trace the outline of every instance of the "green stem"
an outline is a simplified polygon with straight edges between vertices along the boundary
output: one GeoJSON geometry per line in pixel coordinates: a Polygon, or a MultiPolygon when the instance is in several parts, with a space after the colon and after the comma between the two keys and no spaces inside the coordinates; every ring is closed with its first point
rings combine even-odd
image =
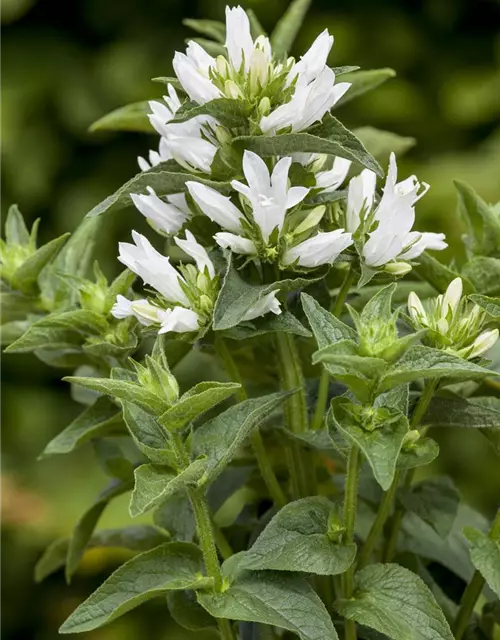
{"type": "Polygon", "coordinates": [[[359,555],[357,565],[358,569],[363,568],[369,562],[371,555],[387,521],[391,512],[397,489],[399,482],[400,472],[396,471],[392,484],[385,493],[379,508],[375,519],[359,555]]]}
{"type": "MultiPolygon", "coordinates": [[[[350,450],[346,473],[346,483],[343,514],[345,530],[345,542],[349,544],[354,542],[355,521],[356,517],[359,473],[360,457],[360,451],[357,445],[352,445],[350,450]]],[[[352,596],[354,587],[354,566],[353,565],[342,575],[343,591],[343,597],[348,599],[352,596]]],[[[345,640],[356,640],[357,636],[356,625],[354,621],[345,619],[345,640]]]]}
{"type": "MultiPolygon", "coordinates": [[[[287,400],[285,407],[286,422],[289,430],[293,433],[304,433],[308,428],[305,386],[300,360],[292,336],[284,333],[277,333],[275,340],[278,356],[281,385],[284,390],[299,390],[287,400]]],[[[292,441],[287,445],[286,456],[290,476],[292,493],[297,499],[315,493],[315,467],[310,468],[305,465],[306,457],[297,442],[292,441]]]]}
{"type": "MultiPolygon", "coordinates": [[[[430,380],[425,383],[423,391],[413,412],[410,423],[410,428],[415,429],[418,427],[426,412],[438,385],[438,380],[430,380]]],[[[404,515],[404,508],[397,508],[393,516],[391,529],[384,552],[384,562],[390,562],[396,553],[398,539],[404,515]]],[[[403,489],[410,489],[412,483],[417,469],[411,469],[406,474],[403,484],[403,489]]],[[[389,491],[393,491],[395,497],[398,484],[400,480],[400,474],[396,474],[393,483],[389,491]]]]}
{"type": "MultiPolygon", "coordinates": [[[[483,589],[485,581],[480,572],[476,570],[471,580],[464,591],[457,616],[454,625],[454,635],[456,640],[461,640],[470,620],[472,614],[483,589]]],[[[489,536],[492,540],[497,541],[500,539],[500,510],[499,510],[493,523],[489,536]]]]}
{"type": "MultiPolygon", "coordinates": [[[[196,523],[197,535],[203,554],[207,575],[214,579],[214,587],[216,592],[221,592],[223,587],[223,579],[215,542],[214,533],[209,511],[203,491],[202,489],[188,488],[188,495],[193,508],[196,523]]],[[[189,464],[189,456],[181,437],[178,433],[171,433],[171,441],[174,452],[182,467],[187,467],[189,464]]],[[[233,634],[229,620],[221,618],[217,618],[220,633],[223,640],[233,640],[233,634]]]]}
{"type": "MultiPolygon", "coordinates": [[[[276,476],[273,467],[266,450],[260,431],[256,430],[251,434],[251,443],[262,477],[271,497],[276,505],[280,508],[287,504],[287,500],[276,476]]],[[[226,341],[221,338],[217,338],[215,344],[217,352],[222,362],[227,373],[234,382],[238,382],[241,386],[237,393],[238,401],[244,401],[248,398],[241,374],[227,345],[226,341]]]]}
{"type": "MultiPolygon", "coordinates": [[[[317,402],[311,425],[311,430],[317,430],[321,428],[326,410],[328,401],[329,381],[330,376],[325,368],[323,367],[319,382],[317,402]]],[[[340,317],[348,294],[351,286],[355,278],[355,273],[352,267],[351,267],[345,277],[335,301],[332,312],[336,317],[340,317]]]]}

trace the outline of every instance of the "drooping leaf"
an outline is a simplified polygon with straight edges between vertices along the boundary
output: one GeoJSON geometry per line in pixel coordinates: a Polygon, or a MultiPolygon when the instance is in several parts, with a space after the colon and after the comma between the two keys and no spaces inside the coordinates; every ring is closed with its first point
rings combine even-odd
{"type": "Polygon", "coordinates": [[[452,398],[436,397],[432,399],[428,409],[422,421],[426,425],[440,427],[493,428],[500,429],[500,405],[497,409],[478,403],[479,398],[466,399],[457,397],[452,398]]]}
{"type": "Polygon", "coordinates": [[[142,101],[126,105],[116,109],[107,114],[96,121],[89,127],[89,131],[93,133],[103,131],[128,131],[148,133],[154,133],[154,130],[148,119],[147,115],[151,110],[147,101],[142,101]]]}
{"type": "Polygon", "coordinates": [[[500,243],[500,217],[494,214],[492,207],[488,206],[470,186],[460,181],[453,181],[458,193],[458,213],[464,222],[467,228],[467,244],[473,253],[482,256],[488,255],[498,250],[500,243]]]}
{"type": "Polygon", "coordinates": [[[477,256],[465,264],[462,270],[462,275],[468,279],[472,284],[477,293],[491,296],[496,295],[500,295],[500,259],[492,257],[487,257],[477,256]]]}
{"type": "Polygon", "coordinates": [[[374,564],[363,569],[355,575],[355,589],[352,599],[339,601],[334,605],[341,615],[358,623],[370,627],[394,640],[453,640],[453,635],[441,609],[436,602],[432,594],[421,578],[404,567],[394,564],[374,564]]]}
{"type": "Polygon", "coordinates": [[[71,234],[67,233],[50,241],[46,244],[42,246],[21,265],[15,272],[12,278],[12,287],[21,291],[27,295],[36,294],[38,290],[38,279],[43,269],[52,261],[62,248],[71,234]]]}
{"type": "Polygon", "coordinates": [[[151,464],[145,464],[138,467],[135,471],[135,486],[131,498],[129,510],[131,517],[136,517],[154,508],[178,492],[190,486],[195,486],[202,477],[207,465],[206,460],[202,458],[194,461],[184,470],[176,476],[170,469],[151,464]]]}
{"type": "Polygon", "coordinates": [[[165,544],[134,557],[114,572],[96,591],[73,612],[58,631],[63,634],[88,631],[101,627],[146,601],[157,596],[163,595],[172,590],[177,590],[207,587],[211,584],[211,579],[202,577],[203,565],[202,554],[199,548],[190,543],[174,542],[165,544]]]}
{"type": "Polygon", "coordinates": [[[93,438],[111,434],[122,430],[122,425],[121,416],[116,406],[109,399],[102,397],[97,399],[95,403],[86,409],[46,446],[40,457],[46,457],[57,454],[69,453],[86,442],[93,438]]]}
{"type": "Polygon", "coordinates": [[[66,580],[69,583],[82,557],[86,547],[103,512],[112,499],[126,492],[132,488],[133,484],[132,479],[128,482],[118,481],[114,480],[103,490],[94,503],[83,515],[78,522],[73,531],[68,547],[66,563],[66,580]]]}
{"type": "Polygon", "coordinates": [[[380,409],[384,414],[384,421],[373,429],[367,428],[354,419],[352,411],[353,404],[344,398],[335,398],[332,402],[333,416],[335,426],[347,440],[351,444],[356,444],[367,458],[376,479],[384,491],[388,490],[393,480],[396,469],[396,463],[403,444],[404,439],[409,427],[407,417],[396,409],[380,409]]]}
{"type": "Polygon", "coordinates": [[[481,573],[488,585],[496,594],[500,599],[500,542],[471,527],[465,527],[463,532],[470,544],[470,554],[472,562],[477,570],[481,573]]]}
{"type": "Polygon", "coordinates": [[[400,493],[399,498],[405,509],[416,514],[436,531],[440,536],[445,537],[450,533],[457,515],[460,498],[458,491],[451,480],[447,476],[427,479],[413,486],[408,490],[400,493]]]}
{"type": "Polygon", "coordinates": [[[396,72],[392,69],[388,68],[383,68],[379,69],[363,70],[347,74],[341,81],[351,82],[351,86],[338,103],[339,107],[352,100],[368,92],[373,90],[390,79],[396,76],[396,72]]]}
{"type": "Polygon", "coordinates": [[[286,156],[298,152],[308,152],[330,154],[344,158],[373,171],[383,177],[383,172],[379,164],[365,148],[359,139],[330,114],[327,114],[321,123],[313,126],[306,132],[291,133],[274,136],[243,136],[233,139],[233,146],[241,150],[248,149],[262,156],[286,156]]]}
{"type": "Polygon", "coordinates": [[[196,526],[193,510],[186,491],[182,491],[173,495],[166,500],[154,511],[153,518],[155,525],[167,531],[173,539],[180,541],[191,542],[195,534],[196,526]]]}
{"type": "Polygon", "coordinates": [[[280,315],[268,314],[261,318],[241,323],[237,326],[225,331],[224,337],[234,340],[242,340],[252,338],[270,333],[282,332],[309,338],[311,334],[297,318],[290,311],[283,311],[280,315]],[[267,316],[272,315],[272,317],[267,316]]]}
{"type": "Polygon", "coordinates": [[[494,375],[494,372],[447,352],[429,347],[418,345],[413,347],[402,356],[381,379],[378,390],[383,391],[391,389],[396,385],[420,379],[432,379],[449,378],[465,380],[472,380],[494,375]]]}
{"type": "Polygon", "coordinates": [[[193,437],[193,455],[198,456],[207,456],[207,468],[202,482],[206,484],[212,482],[221,472],[234,456],[238,449],[242,445],[253,429],[257,428],[280,405],[294,392],[280,392],[254,399],[249,399],[231,407],[196,430],[193,437]]]}
{"type": "Polygon", "coordinates": [[[164,426],[167,431],[175,431],[181,429],[192,421],[232,395],[239,389],[241,385],[237,383],[209,382],[201,382],[187,392],[170,408],[159,418],[160,424],[164,426]]]}
{"type": "Polygon", "coordinates": [[[356,332],[350,327],[339,320],[331,313],[319,305],[317,301],[306,293],[302,293],[301,297],[303,308],[315,337],[319,350],[341,340],[356,340],[356,332]]]}
{"type": "Polygon", "coordinates": [[[439,455],[439,445],[431,438],[421,436],[416,442],[408,443],[404,443],[397,461],[396,468],[402,470],[406,470],[429,464],[439,455]]]}
{"type": "MultiPolygon", "coordinates": [[[[107,547],[116,547],[139,552],[151,549],[165,542],[167,537],[158,529],[149,525],[137,525],[121,529],[105,529],[94,532],[88,543],[86,548],[107,547]]],[[[56,571],[64,567],[70,542],[68,538],[60,538],[52,543],[46,550],[35,566],[35,581],[40,582],[56,571]]]]}
{"type": "Polygon", "coordinates": [[[206,632],[209,628],[215,629],[216,622],[214,618],[208,614],[206,610],[197,602],[195,593],[191,591],[183,591],[178,590],[167,593],[167,602],[169,611],[173,619],[182,627],[191,631],[199,631],[204,630],[206,632]]]}
{"type": "Polygon", "coordinates": [[[271,35],[271,43],[274,55],[277,57],[284,57],[286,53],[289,53],[309,8],[312,0],[292,0],[289,5],[286,11],[276,25],[271,35]]]}
{"type": "Polygon", "coordinates": [[[246,568],[256,570],[264,570],[296,571],[324,575],[334,575],[342,573],[347,570],[354,560],[356,549],[356,544],[343,544],[337,532],[329,534],[330,519],[336,517],[337,511],[334,504],[324,497],[317,496],[302,499],[288,504],[275,515],[250,549],[243,557],[241,563],[246,568]]]}
{"type": "MultiPolygon", "coordinates": [[[[409,137],[404,137],[391,132],[374,128],[374,127],[367,126],[354,129],[353,133],[358,137],[369,153],[384,167],[388,164],[391,152],[394,152],[399,159],[402,156],[415,146],[416,142],[415,138],[409,137]]],[[[350,89],[343,98],[349,97],[350,89]]]]}
{"type": "MultiPolygon", "coordinates": [[[[90,217],[99,216],[113,212],[132,205],[130,193],[144,193],[148,186],[154,189],[158,196],[162,196],[183,191],[185,190],[185,182],[192,179],[192,174],[186,172],[172,159],[159,164],[147,171],[138,174],[121,187],[113,194],[97,205],[86,215],[90,217]]],[[[224,193],[229,189],[228,183],[219,183],[197,176],[197,181],[201,182],[224,193]]]]}
{"type": "Polygon", "coordinates": [[[228,589],[221,593],[198,593],[198,601],[212,616],[261,623],[289,630],[298,634],[301,640],[339,640],[330,617],[321,601],[305,578],[284,572],[264,571],[243,571],[238,574],[228,589]]]}

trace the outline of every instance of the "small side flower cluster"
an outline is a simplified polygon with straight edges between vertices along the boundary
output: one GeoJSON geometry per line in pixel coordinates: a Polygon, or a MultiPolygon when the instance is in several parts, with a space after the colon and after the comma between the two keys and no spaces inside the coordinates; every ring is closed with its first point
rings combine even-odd
{"type": "Polygon", "coordinates": [[[444,295],[440,295],[424,304],[414,292],[410,293],[408,300],[408,309],[413,326],[417,329],[429,329],[422,341],[430,346],[452,352],[466,359],[472,359],[480,356],[487,352],[496,342],[499,336],[499,329],[484,329],[486,322],[486,313],[477,305],[468,303],[466,298],[462,297],[463,287],[462,279],[458,277],[451,282],[444,295]]]}

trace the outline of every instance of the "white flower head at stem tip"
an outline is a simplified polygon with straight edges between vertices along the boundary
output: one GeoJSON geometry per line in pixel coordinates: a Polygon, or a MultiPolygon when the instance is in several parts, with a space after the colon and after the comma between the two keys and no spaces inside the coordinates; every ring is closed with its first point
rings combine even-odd
{"type": "Polygon", "coordinates": [[[173,309],[161,310],[158,315],[159,317],[160,327],[159,334],[163,334],[168,332],[185,333],[189,333],[198,330],[200,326],[198,314],[193,310],[181,307],[174,307],[173,309]]]}
{"type": "Polygon", "coordinates": [[[282,313],[280,300],[279,302],[276,296],[278,292],[276,289],[258,300],[254,305],[250,307],[241,319],[241,321],[249,321],[262,316],[270,312],[276,315],[280,315],[282,313]]]}
{"type": "Polygon", "coordinates": [[[345,233],[343,229],[339,229],[329,232],[319,232],[314,236],[287,250],[284,255],[282,260],[285,265],[291,264],[298,260],[298,265],[307,268],[314,268],[321,265],[333,263],[340,253],[352,244],[352,235],[349,233],[345,233]]]}
{"type": "Polygon", "coordinates": [[[200,244],[189,230],[186,230],[186,236],[184,240],[178,237],[174,239],[176,244],[187,254],[195,260],[198,270],[203,273],[207,269],[210,278],[213,279],[215,275],[215,268],[205,248],[200,244]]]}
{"type": "Polygon", "coordinates": [[[152,223],[154,227],[168,234],[172,234],[179,231],[189,217],[186,213],[186,208],[182,209],[174,205],[168,196],[167,199],[170,202],[166,202],[159,198],[151,187],[146,187],[149,195],[131,194],[131,199],[138,210],[152,223]]]}
{"type": "Polygon", "coordinates": [[[471,358],[479,357],[488,351],[495,344],[498,339],[499,335],[499,329],[491,329],[493,330],[488,330],[480,334],[474,341],[472,350],[468,357],[471,358]]]}

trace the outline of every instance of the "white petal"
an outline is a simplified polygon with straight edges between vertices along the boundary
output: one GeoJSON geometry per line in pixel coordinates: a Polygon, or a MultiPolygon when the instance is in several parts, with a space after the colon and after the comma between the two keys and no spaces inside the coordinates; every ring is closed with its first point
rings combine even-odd
{"type": "Polygon", "coordinates": [[[138,155],[137,159],[139,167],[141,171],[146,171],[152,168],[151,167],[151,166],[143,157],[139,156],[138,155]]]}
{"type": "Polygon", "coordinates": [[[219,193],[215,190],[198,182],[189,181],[185,183],[191,195],[205,215],[222,227],[234,233],[238,233],[242,231],[241,222],[243,216],[242,212],[231,202],[230,198],[219,193]]]}
{"type": "Polygon", "coordinates": [[[306,197],[310,190],[309,188],[298,186],[288,189],[286,201],[286,208],[289,209],[295,206],[300,202],[306,197]]]}
{"type": "Polygon", "coordinates": [[[351,161],[337,156],[335,159],[331,170],[319,172],[316,176],[316,187],[328,192],[335,191],[344,182],[351,165],[351,161]]]}
{"type": "Polygon", "coordinates": [[[213,84],[209,78],[203,75],[202,69],[197,68],[196,64],[184,54],[176,52],[174,56],[173,63],[174,70],[183,88],[191,99],[199,104],[203,104],[217,98],[221,97],[221,91],[213,84]]]}
{"type": "Polygon", "coordinates": [[[245,71],[248,71],[254,46],[253,40],[251,36],[249,19],[246,13],[240,6],[234,8],[226,7],[226,41],[225,45],[228,53],[228,56],[234,68],[239,71],[244,57],[245,61],[245,71]]]}
{"type": "Polygon", "coordinates": [[[462,279],[460,277],[456,277],[448,286],[443,299],[444,303],[450,307],[453,313],[455,313],[460,303],[461,297],[462,297],[463,287],[462,279]]]}
{"type": "MultiPolygon", "coordinates": [[[[437,233],[423,232],[424,233],[413,232],[418,234],[420,237],[418,241],[411,245],[411,247],[403,252],[400,256],[401,259],[410,260],[418,257],[426,250],[444,250],[448,245],[445,240],[445,235],[441,233],[437,233]]],[[[408,242],[404,245],[407,246],[408,242]]]]}
{"type": "Polygon", "coordinates": [[[215,271],[214,266],[207,252],[203,246],[199,244],[193,234],[188,230],[186,230],[186,239],[183,240],[178,237],[174,239],[177,245],[186,253],[195,260],[199,271],[203,272],[207,269],[211,280],[215,275],[215,271]]]}
{"type": "Polygon", "coordinates": [[[169,135],[168,141],[171,152],[175,160],[184,166],[192,167],[210,175],[212,162],[217,151],[217,147],[210,142],[201,138],[185,137],[178,137],[169,135]]]}
{"type": "Polygon", "coordinates": [[[334,40],[333,36],[329,35],[328,31],[326,28],[316,39],[301,60],[293,66],[287,78],[286,86],[289,86],[295,77],[298,76],[298,83],[307,85],[314,80],[321,73],[324,68],[334,40]]]}
{"type": "Polygon", "coordinates": [[[413,321],[417,324],[423,324],[427,319],[427,315],[422,303],[418,295],[414,292],[410,292],[407,305],[409,313],[413,321]]]}
{"type": "Polygon", "coordinates": [[[199,322],[200,318],[196,312],[182,307],[173,307],[175,308],[159,312],[159,316],[161,327],[158,333],[163,334],[169,332],[185,333],[199,330],[200,323],[199,322]]]}
{"type": "Polygon", "coordinates": [[[498,339],[499,335],[499,329],[492,329],[484,332],[477,337],[473,344],[473,349],[468,357],[471,358],[477,357],[485,353],[495,344],[498,339]]]}
{"type": "Polygon", "coordinates": [[[360,222],[360,215],[363,210],[369,211],[372,207],[375,196],[376,180],[376,174],[368,169],[364,169],[359,175],[352,178],[349,183],[346,216],[346,229],[351,232],[355,232],[359,226],[360,222]]]}
{"type": "Polygon", "coordinates": [[[215,58],[209,55],[205,49],[195,41],[188,41],[186,52],[187,57],[191,60],[198,71],[206,77],[208,78],[209,70],[215,67],[215,58]]]}
{"type": "Polygon", "coordinates": [[[131,194],[131,197],[137,209],[159,229],[169,234],[176,233],[181,228],[188,218],[185,213],[173,205],[165,202],[159,198],[151,187],[147,187],[150,195],[131,194]]]}
{"type": "Polygon", "coordinates": [[[248,321],[264,315],[269,312],[279,315],[282,313],[281,304],[276,297],[278,291],[273,291],[262,298],[246,312],[240,321],[248,321]]]}
{"type": "Polygon", "coordinates": [[[219,246],[226,249],[229,249],[235,253],[245,255],[254,255],[257,253],[257,249],[252,241],[246,238],[227,232],[219,232],[214,235],[214,238],[219,246]]]}
{"type": "Polygon", "coordinates": [[[245,150],[243,158],[243,171],[248,184],[251,190],[255,193],[268,194],[270,189],[271,181],[270,173],[264,160],[255,153],[251,151],[245,150]]]}
{"type": "Polygon", "coordinates": [[[133,315],[132,306],[131,308],[132,301],[128,299],[122,295],[117,295],[115,303],[111,309],[111,315],[118,319],[123,319],[129,317],[133,315]]]}
{"type": "Polygon", "coordinates": [[[298,265],[309,268],[313,268],[323,264],[329,264],[333,263],[340,253],[353,243],[351,233],[345,233],[343,229],[338,229],[331,232],[321,232],[286,251],[282,260],[284,264],[293,264],[298,258],[298,265]]]}

